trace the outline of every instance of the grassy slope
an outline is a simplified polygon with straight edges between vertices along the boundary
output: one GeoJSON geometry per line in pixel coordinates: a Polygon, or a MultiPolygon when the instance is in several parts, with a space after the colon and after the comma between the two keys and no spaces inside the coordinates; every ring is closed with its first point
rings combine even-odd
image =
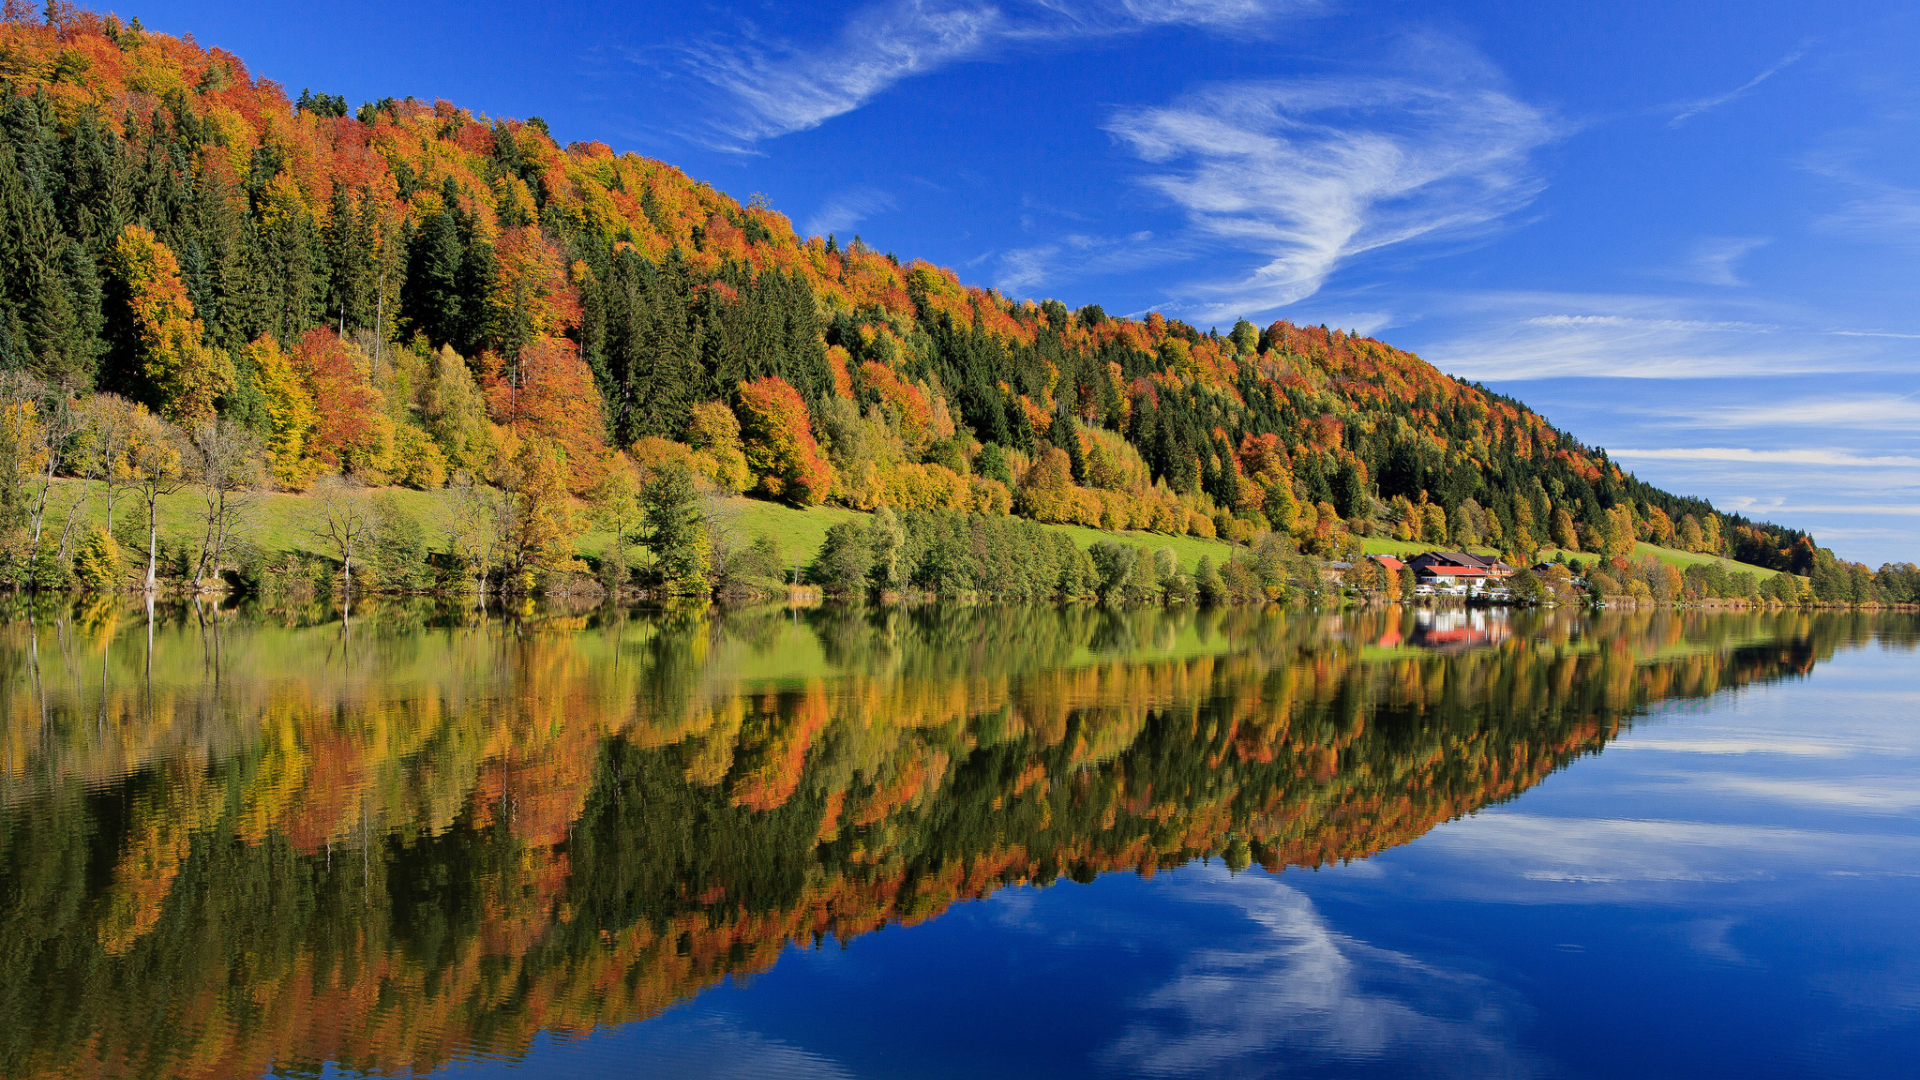
{"type": "MultiPolygon", "coordinates": [[[[1634,554],[1635,558],[1650,554],[1660,560],[1683,570],[1692,565],[1718,562],[1730,573],[1744,571],[1752,573],[1763,581],[1779,572],[1720,557],[1693,553],[1646,543],[1637,543],[1634,554]]],[[[1368,554],[1387,554],[1402,558],[1435,549],[1434,544],[1377,537],[1363,539],[1363,550],[1368,554]]],[[[1548,549],[1541,550],[1539,560],[1552,561],[1558,553],[1570,559],[1576,558],[1591,563],[1600,556],[1570,549],[1548,549]]],[[[1493,548],[1473,547],[1468,551],[1478,554],[1496,554],[1493,548]]],[[[1445,550],[1458,550],[1448,546],[1445,550]]]]}
{"type": "MultiPolygon", "coordinates": [[[[870,515],[837,507],[799,509],[754,499],[732,498],[723,503],[743,544],[762,534],[774,538],[785,561],[810,560],[823,544],[827,529],[842,521],[863,521],[870,515]]],[[[273,493],[252,496],[244,533],[269,552],[303,551],[318,554],[325,550],[313,533],[319,514],[317,501],[310,496],[273,493]]],[[[1221,541],[1135,532],[1111,533],[1076,526],[1052,525],[1044,527],[1066,533],[1083,549],[1104,538],[1129,544],[1172,548],[1189,573],[1205,555],[1220,565],[1234,549],[1221,541]]],[[[448,492],[423,492],[397,487],[377,490],[421,520],[431,550],[445,550],[454,510],[448,492]]],[[[80,520],[97,525],[106,519],[102,485],[57,480],[49,501],[47,529],[58,534],[67,508],[86,486],[90,497],[80,520]]],[[[202,503],[198,493],[190,488],[161,499],[159,517],[163,535],[185,539],[197,537],[202,503]]],[[[1764,580],[1777,572],[1728,560],[1644,543],[1637,545],[1635,556],[1649,554],[1678,567],[1717,561],[1731,572],[1747,571],[1764,580]]],[[[1407,556],[1433,549],[1433,545],[1371,536],[1363,541],[1365,553],[1407,556]]],[[[115,520],[137,518],[145,512],[137,494],[128,488],[116,498],[115,520]]],[[[588,531],[579,542],[581,553],[598,556],[611,539],[606,532],[588,531]]],[[[1591,561],[1598,556],[1568,550],[1568,557],[1591,561]]],[[[1557,551],[1548,548],[1540,557],[1550,561],[1557,551]]],[[[1476,553],[1492,554],[1492,548],[1473,548],[1476,553]]]]}
{"type": "MultiPolygon", "coordinates": [[[[729,511],[735,514],[735,530],[745,540],[760,535],[772,536],[781,547],[784,559],[792,560],[798,552],[809,558],[820,549],[829,527],[842,521],[863,521],[871,515],[838,507],[817,507],[803,510],[758,500],[739,498],[725,501],[729,511]]],[[[1174,537],[1142,532],[1112,533],[1074,526],[1050,525],[1042,527],[1065,533],[1083,549],[1102,539],[1117,540],[1125,544],[1172,548],[1188,572],[1194,570],[1202,556],[1211,556],[1217,565],[1223,562],[1234,549],[1226,543],[1194,537],[1174,537]]],[[[583,549],[591,549],[589,542],[583,542],[583,549]]]]}
{"type": "MultiPolygon", "coordinates": [[[[1650,554],[1662,562],[1675,566],[1683,570],[1693,565],[1719,562],[1729,573],[1742,572],[1752,573],[1759,580],[1767,580],[1780,572],[1716,556],[1693,553],[1641,542],[1636,544],[1633,556],[1636,560],[1650,554]]],[[[1577,558],[1585,562],[1591,562],[1601,557],[1596,555],[1567,549],[1563,552],[1558,549],[1544,549],[1539,556],[1543,560],[1552,560],[1557,552],[1565,554],[1569,559],[1577,558]]]]}
{"type": "MultiPolygon", "coordinates": [[[[259,493],[248,497],[241,533],[269,552],[303,551],[317,554],[325,550],[313,532],[320,518],[319,501],[310,496],[280,493],[259,493]]],[[[446,492],[423,492],[398,487],[379,489],[374,494],[389,496],[422,522],[431,549],[444,551],[452,515],[452,502],[446,492]]],[[[46,529],[56,535],[65,523],[67,509],[84,491],[88,499],[79,516],[82,526],[105,524],[104,484],[56,480],[49,502],[46,529]]],[[[202,525],[204,504],[198,491],[190,487],[159,499],[157,518],[163,538],[198,539],[202,525]]],[[[117,526],[144,518],[145,508],[138,491],[124,487],[115,496],[114,519],[117,526]]]]}
{"type": "MultiPolygon", "coordinates": [[[[811,560],[823,544],[828,528],[842,521],[863,521],[871,515],[838,507],[795,508],[754,499],[734,498],[722,503],[742,544],[762,535],[773,537],[785,560],[811,560]]],[[[242,533],[270,553],[300,551],[318,554],[326,550],[313,534],[320,515],[318,502],[311,496],[271,493],[251,496],[242,533]]],[[[1083,549],[1102,539],[1173,549],[1190,572],[1203,555],[1211,555],[1218,564],[1233,550],[1225,543],[1192,537],[1170,537],[1147,533],[1110,533],[1070,526],[1045,526],[1067,533],[1083,549]]],[[[390,497],[423,523],[429,549],[444,552],[453,515],[452,497],[445,491],[423,492],[398,487],[378,489],[374,494],[390,497]]],[[[104,485],[58,480],[50,497],[47,528],[57,533],[72,502],[87,488],[88,500],[80,519],[83,524],[101,524],[105,521],[104,485]]],[[[160,499],[159,519],[163,537],[198,538],[203,503],[195,490],[187,489],[160,499]]],[[[122,522],[145,514],[137,494],[126,488],[115,497],[115,521],[122,522]]],[[[577,545],[583,554],[601,555],[612,537],[607,533],[590,529],[577,545]]]]}
{"type": "Polygon", "coordinates": [[[1718,562],[1729,573],[1745,571],[1753,574],[1760,580],[1768,579],[1781,572],[1746,564],[1716,556],[1693,553],[1644,543],[1636,544],[1635,556],[1651,553],[1662,561],[1678,567],[1683,570],[1692,565],[1718,562]]]}

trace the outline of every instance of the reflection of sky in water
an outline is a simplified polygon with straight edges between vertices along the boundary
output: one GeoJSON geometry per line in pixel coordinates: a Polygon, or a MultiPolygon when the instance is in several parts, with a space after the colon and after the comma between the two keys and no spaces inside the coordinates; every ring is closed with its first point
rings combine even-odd
{"type": "MultiPolygon", "coordinates": [[[[719,1077],[1277,1076],[1286,1075],[1574,1076],[1912,1076],[1920,1039],[1920,667],[1912,654],[1868,648],[1825,662],[1811,677],[1644,717],[1626,737],[1513,802],[1438,828],[1416,843],[1347,867],[1274,876],[1196,866],[1149,881],[1111,874],[1092,885],[1010,890],[917,927],[888,929],[841,948],[795,949],[749,985],[718,988],[654,1021],[574,1045],[543,1042],[524,1072],[719,1077]]],[[[501,1067],[482,1063],[452,1070],[477,1076],[501,1067]]]]}

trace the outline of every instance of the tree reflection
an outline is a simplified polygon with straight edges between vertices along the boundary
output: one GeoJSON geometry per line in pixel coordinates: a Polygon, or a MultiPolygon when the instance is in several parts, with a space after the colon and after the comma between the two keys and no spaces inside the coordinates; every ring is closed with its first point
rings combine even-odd
{"type": "Polygon", "coordinates": [[[728,976],[767,968],[784,947],[923,919],[1009,884],[1168,868],[1207,854],[1272,871],[1365,857],[1490,803],[1514,797],[1612,737],[1647,704],[1805,674],[1836,650],[1871,643],[1914,649],[1915,620],[1896,616],[1645,612],[1521,615],[1453,637],[1397,607],[1350,614],[1030,607],[709,611],[529,610],[498,618],[415,603],[356,611],[352,635],[323,611],[180,609],[147,613],[97,601],[0,623],[0,740],[0,1075],[225,1075],[337,1063],[374,1071],[427,1070],[463,1052],[520,1052],[540,1030],[578,1032],[648,1016],[728,976]]]}

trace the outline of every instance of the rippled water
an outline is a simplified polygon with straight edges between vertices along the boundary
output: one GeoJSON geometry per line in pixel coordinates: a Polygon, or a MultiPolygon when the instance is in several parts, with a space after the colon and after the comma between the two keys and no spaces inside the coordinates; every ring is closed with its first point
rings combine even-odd
{"type": "Polygon", "coordinates": [[[17,613],[0,630],[0,1077],[431,1074],[880,1077],[1393,1075],[1880,1076],[1910,1072],[1920,1040],[1920,667],[1913,616],[1602,614],[1179,612],[1036,608],[699,613],[449,611],[422,604],[362,612],[166,609],[99,606],[17,613]]]}

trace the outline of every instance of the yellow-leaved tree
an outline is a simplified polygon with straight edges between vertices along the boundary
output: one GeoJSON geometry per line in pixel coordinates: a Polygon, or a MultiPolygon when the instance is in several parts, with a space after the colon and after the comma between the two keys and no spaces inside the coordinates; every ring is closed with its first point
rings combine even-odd
{"type": "Polygon", "coordinates": [[[512,502],[511,524],[507,541],[506,569],[510,587],[529,592],[548,583],[554,575],[582,570],[575,556],[575,544],[582,530],[574,512],[568,486],[571,474],[564,450],[549,440],[536,438],[524,440],[503,470],[502,483],[512,502]]]}
{"type": "Polygon", "coordinates": [[[312,396],[279,343],[272,336],[263,336],[247,347],[247,356],[253,366],[255,383],[264,400],[272,429],[266,443],[274,479],[290,488],[305,488],[318,466],[307,454],[308,440],[317,422],[318,416],[312,396]]]}
{"type": "Polygon", "coordinates": [[[161,414],[177,422],[212,420],[217,400],[230,391],[236,378],[231,358],[224,352],[204,344],[204,329],[181,282],[179,265],[174,253],[145,226],[127,225],[116,241],[112,260],[113,272],[124,287],[135,327],[140,370],[148,382],[161,414]]]}

